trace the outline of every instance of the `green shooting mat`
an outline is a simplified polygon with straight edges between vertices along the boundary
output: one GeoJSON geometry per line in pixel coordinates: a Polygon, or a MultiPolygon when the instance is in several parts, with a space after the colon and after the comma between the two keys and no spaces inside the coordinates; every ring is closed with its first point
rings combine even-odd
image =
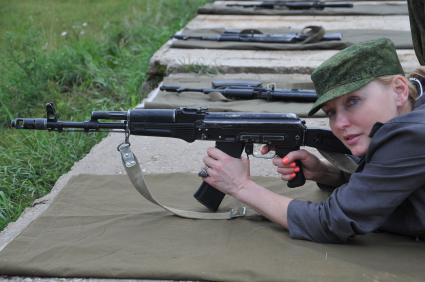
{"type": "MultiPolygon", "coordinates": [[[[371,40],[381,37],[385,37],[391,39],[394,43],[397,49],[413,49],[412,37],[410,31],[381,30],[371,29],[346,29],[342,30],[326,30],[325,32],[329,34],[337,32],[342,34],[342,40],[328,41],[323,41],[308,43],[299,42],[295,43],[275,43],[253,42],[240,42],[218,41],[203,40],[189,39],[185,40],[175,39],[171,41],[171,48],[209,49],[223,49],[246,50],[301,50],[324,49],[330,49],[339,50],[347,47],[355,43],[371,40]]],[[[222,34],[227,30],[223,28],[203,29],[189,29],[185,28],[179,35],[184,36],[201,36],[205,37],[212,36],[216,36],[222,34]]],[[[294,30],[290,28],[283,29],[255,29],[264,34],[275,34],[300,33],[300,30],[294,30]]],[[[231,31],[244,31],[242,30],[231,29],[231,31]]]]}
{"type": "MultiPolygon", "coordinates": [[[[0,252],[0,274],[13,276],[108,278],[231,281],[422,281],[424,276],[425,244],[407,237],[377,233],[357,237],[349,244],[323,244],[291,239],[286,231],[250,210],[246,217],[232,220],[189,220],[176,217],[145,200],[134,189],[125,175],[80,175],[71,179],[46,211],[0,252]]],[[[204,209],[191,196],[200,183],[200,178],[194,174],[174,173],[166,174],[147,175],[146,180],[155,195],[165,203],[176,207],[198,210],[204,209]]],[[[325,192],[320,191],[314,183],[308,183],[304,187],[295,189],[285,188],[283,181],[273,177],[255,177],[257,182],[272,190],[297,198],[317,201],[326,197],[325,192]]],[[[230,199],[226,199],[225,207],[234,205],[230,199]]]]}
{"type": "MultiPolygon", "coordinates": [[[[309,9],[301,10],[285,9],[281,8],[277,9],[269,9],[250,7],[245,7],[225,6],[228,4],[223,2],[208,3],[198,9],[198,14],[221,14],[226,15],[230,14],[239,15],[323,15],[330,15],[328,16],[338,15],[408,15],[408,9],[406,1],[398,1],[396,2],[389,2],[375,3],[371,2],[367,3],[358,2],[354,2],[352,8],[326,8],[322,10],[318,9],[309,9]]],[[[250,4],[251,2],[236,1],[232,4],[238,3],[243,4],[250,4]]],[[[261,1],[256,2],[260,3],[261,1]]]]}
{"type": "MultiPolygon", "coordinates": [[[[312,106],[312,103],[304,103],[277,101],[269,101],[262,99],[240,100],[216,100],[214,96],[196,92],[184,92],[180,93],[161,91],[155,89],[144,102],[144,108],[157,109],[166,108],[189,107],[199,108],[200,107],[207,108],[211,111],[227,111],[250,112],[279,112],[294,113],[302,117],[306,117],[308,112],[312,106]]],[[[165,77],[162,83],[164,85],[177,85],[186,87],[201,88],[211,88],[211,84],[213,80],[230,79],[257,80],[262,81],[264,86],[274,82],[277,88],[285,88],[314,89],[309,75],[291,74],[274,75],[270,74],[255,74],[251,73],[229,74],[201,75],[193,73],[177,73],[169,76],[165,77]]],[[[314,117],[323,117],[324,113],[320,112],[314,117]]]]}

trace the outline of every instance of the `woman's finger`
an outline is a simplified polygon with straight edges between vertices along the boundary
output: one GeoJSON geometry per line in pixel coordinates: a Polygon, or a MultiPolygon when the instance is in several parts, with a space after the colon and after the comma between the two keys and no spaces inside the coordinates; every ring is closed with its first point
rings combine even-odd
{"type": "Polygon", "coordinates": [[[214,159],[219,160],[228,157],[229,155],[225,153],[219,149],[218,149],[214,147],[211,147],[207,149],[207,152],[208,156],[214,159]]]}
{"type": "Polygon", "coordinates": [[[204,164],[208,167],[216,167],[219,162],[219,161],[213,158],[208,155],[203,158],[203,160],[204,164]]]}

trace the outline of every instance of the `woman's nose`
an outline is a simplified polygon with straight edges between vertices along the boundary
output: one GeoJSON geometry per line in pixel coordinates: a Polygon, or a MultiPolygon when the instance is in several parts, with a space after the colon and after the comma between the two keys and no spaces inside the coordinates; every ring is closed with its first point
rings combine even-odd
{"type": "Polygon", "coordinates": [[[334,122],[334,127],[337,129],[342,130],[348,127],[350,124],[349,118],[343,113],[339,113],[335,114],[334,122]]]}

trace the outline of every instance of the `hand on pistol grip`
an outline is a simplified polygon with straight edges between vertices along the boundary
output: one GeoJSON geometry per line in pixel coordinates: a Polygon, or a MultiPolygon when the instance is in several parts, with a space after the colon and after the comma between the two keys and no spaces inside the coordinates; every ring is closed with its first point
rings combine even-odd
{"type": "MultiPolygon", "coordinates": [[[[224,193],[216,189],[204,181],[203,182],[193,196],[201,203],[209,209],[216,212],[223,199],[225,195],[224,193]]],[[[216,142],[216,148],[217,148],[229,155],[236,158],[240,158],[245,145],[241,143],[223,142],[216,142]]]]}
{"type": "MultiPolygon", "coordinates": [[[[305,176],[304,176],[302,163],[300,160],[296,160],[295,162],[297,166],[298,168],[299,166],[299,171],[297,172],[295,177],[287,182],[287,186],[290,188],[293,188],[301,186],[305,184],[306,180],[305,176]]],[[[281,158],[285,156],[288,153],[293,150],[281,149],[277,148],[276,151],[276,155],[277,155],[281,158]]],[[[297,150],[300,148],[294,148],[294,150],[297,150]]]]}

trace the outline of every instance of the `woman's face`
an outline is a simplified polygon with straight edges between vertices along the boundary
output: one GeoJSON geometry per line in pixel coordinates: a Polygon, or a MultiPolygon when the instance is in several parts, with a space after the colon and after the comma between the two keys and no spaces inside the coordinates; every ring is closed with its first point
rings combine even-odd
{"type": "Polygon", "coordinates": [[[371,139],[369,135],[373,126],[377,122],[386,122],[400,114],[402,104],[404,105],[407,99],[399,99],[399,88],[395,88],[393,83],[387,85],[375,80],[358,90],[336,98],[326,103],[322,108],[329,118],[330,125],[331,129],[338,139],[340,139],[351,151],[354,156],[362,156],[367,152],[371,139]]]}

